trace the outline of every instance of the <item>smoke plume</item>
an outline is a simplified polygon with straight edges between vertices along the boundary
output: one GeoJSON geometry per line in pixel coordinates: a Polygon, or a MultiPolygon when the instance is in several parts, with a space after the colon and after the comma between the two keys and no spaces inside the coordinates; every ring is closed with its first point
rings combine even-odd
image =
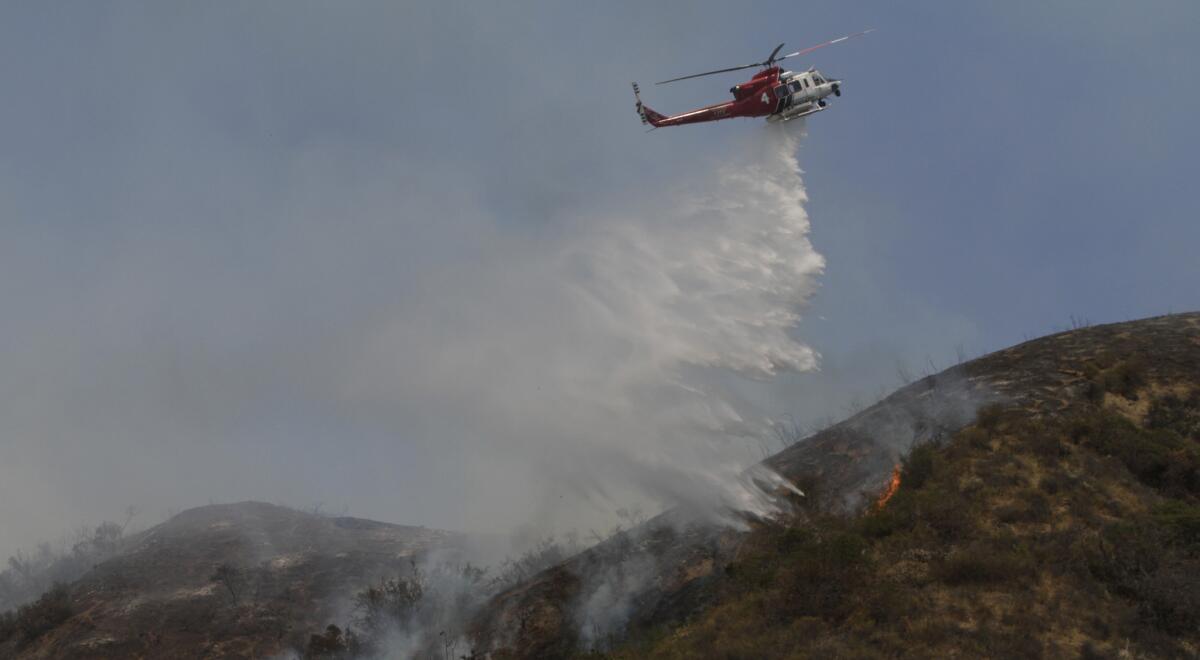
{"type": "MultiPolygon", "coordinates": [[[[17,339],[6,346],[6,387],[37,386],[3,408],[15,430],[10,451],[26,463],[5,462],[4,482],[39,506],[25,511],[6,501],[8,551],[75,521],[102,520],[132,503],[182,509],[212,501],[264,500],[308,507],[317,502],[366,517],[459,530],[506,533],[523,526],[527,537],[610,526],[621,507],[760,510],[768,504],[739,475],[755,459],[766,415],[755,409],[745,383],[815,366],[816,354],[789,333],[824,264],[809,242],[804,189],[795,157],[801,127],[757,127],[732,147],[710,149],[693,163],[680,162],[614,194],[571,194],[518,220],[472,187],[480,178],[427,163],[372,157],[318,144],[273,174],[279,183],[265,190],[239,185],[255,173],[229,179],[218,216],[198,218],[175,199],[201,197],[202,176],[170,176],[159,196],[147,197],[83,259],[60,272],[15,259],[11,280],[44,280],[38,303],[11,328],[17,339]]],[[[24,237],[20,249],[36,254],[42,243],[61,250],[71,234],[47,230],[24,237]]],[[[515,174],[514,190],[538,198],[529,177],[515,174]]],[[[662,149],[661,135],[650,134],[644,149],[662,149]]]]}
{"type": "Polygon", "coordinates": [[[519,492],[525,503],[505,498],[506,485],[491,479],[469,494],[474,505],[510,507],[500,518],[511,521],[513,510],[525,510],[531,519],[563,528],[590,519],[578,506],[599,514],[629,504],[691,507],[704,514],[728,507],[761,512],[770,505],[741,473],[756,457],[754,439],[767,432],[766,419],[736,393],[738,379],[769,379],[784,370],[813,370],[818,356],[790,333],[824,263],[809,241],[804,189],[795,157],[801,127],[772,127],[749,136],[741,151],[658,192],[580,215],[557,239],[479,252],[470,279],[408,307],[379,327],[357,364],[353,389],[358,392],[412,391],[422,399],[436,398],[436,409],[453,411],[472,450],[466,459],[483,478],[491,469],[523,486],[536,485],[536,492],[519,492]]]}

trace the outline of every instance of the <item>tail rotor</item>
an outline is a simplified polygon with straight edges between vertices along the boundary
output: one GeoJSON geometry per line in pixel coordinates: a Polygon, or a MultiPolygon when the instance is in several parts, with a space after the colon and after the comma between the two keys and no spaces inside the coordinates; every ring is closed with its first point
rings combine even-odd
{"type": "Polygon", "coordinates": [[[649,123],[644,106],[640,98],[640,90],[637,83],[633,81],[632,86],[634,92],[636,104],[636,109],[643,124],[649,124],[649,123]]]}

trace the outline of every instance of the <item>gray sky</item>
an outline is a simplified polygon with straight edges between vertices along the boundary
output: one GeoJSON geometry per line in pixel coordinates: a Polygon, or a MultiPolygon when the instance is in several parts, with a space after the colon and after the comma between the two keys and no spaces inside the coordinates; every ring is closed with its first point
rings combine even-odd
{"type": "MultiPolygon", "coordinates": [[[[668,113],[723,99],[736,74],[657,88],[647,82],[763,58],[781,40],[796,48],[871,26],[879,32],[816,54],[808,62],[848,82],[832,110],[812,118],[799,148],[814,252],[800,245],[796,263],[820,253],[785,285],[790,302],[810,299],[792,336],[822,356],[820,370],[758,381],[714,377],[704,381],[762,414],[834,419],[896,382],[897,362],[915,371],[952,362],[958,348],[975,355],[1066,326],[1071,315],[1100,323],[1200,307],[1199,205],[1189,188],[1197,146],[1200,5],[1184,1],[1004,3],[600,3],[576,8],[554,3],[11,3],[0,9],[0,389],[0,554],[138,505],[152,523],[168,509],[251,498],[325,507],[398,522],[455,528],[532,523],[564,484],[631,471],[668,482],[679,465],[630,460],[642,422],[695,403],[657,389],[654,373],[596,373],[597,359],[648,350],[652,358],[677,355],[669,344],[628,342],[640,332],[711,311],[762,318],[762,306],[727,308],[720,300],[642,318],[633,312],[664,299],[627,297],[628,274],[576,274],[563,255],[601,257],[632,230],[686,266],[712,231],[736,229],[729,219],[678,211],[691,192],[732,184],[718,173],[755,164],[746,152],[772,142],[760,120],[644,132],[633,112],[629,81],[641,81],[648,105],[668,113]],[[611,309],[631,311],[605,332],[571,287],[581,284],[611,309]],[[587,452],[542,460],[558,435],[583,437],[587,452]],[[613,390],[621,392],[588,408],[566,403],[613,390]],[[647,389],[653,390],[625,417],[613,412],[647,389]],[[531,481],[534,468],[566,475],[531,481]]],[[[740,346],[786,350],[778,335],[731,339],[740,346]]]]}

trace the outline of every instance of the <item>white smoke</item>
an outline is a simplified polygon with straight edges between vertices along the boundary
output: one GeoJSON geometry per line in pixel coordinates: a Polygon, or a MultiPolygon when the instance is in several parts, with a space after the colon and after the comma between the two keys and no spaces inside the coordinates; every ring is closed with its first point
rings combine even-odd
{"type": "MultiPolygon", "coordinates": [[[[0,540],[12,551],[66,520],[97,520],[130,504],[183,508],[210,501],[262,500],[350,509],[360,516],[467,531],[507,532],[526,524],[527,538],[612,527],[616,509],[685,505],[705,513],[729,506],[759,511],[769,503],[739,475],[760,456],[758,438],[768,432],[744,381],[814,367],[816,354],[789,334],[824,265],[808,240],[805,194],[795,158],[800,133],[793,127],[754,126],[733,149],[712,145],[692,164],[662,153],[672,170],[617,189],[543,197],[528,176],[513,177],[512,194],[531,201],[527,210],[494,204],[477,190],[481,178],[440,165],[317,146],[306,152],[267,190],[221,190],[239,212],[213,226],[182,212],[181,190],[165,190],[161,205],[119,211],[132,219],[75,269],[58,273],[42,255],[67,249],[67,233],[13,244],[8,282],[45,281],[34,306],[12,315],[5,386],[28,394],[3,407],[12,435],[1,481],[28,497],[9,499],[0,540]]],[[[675,134],[643,135],[647,153],[663,152],[675,134]]],[[[171,185],[204,177],[170,177],[171,185]]]]}
{"type": "Polygon", "coordinates": [[[790,333],[825,264],[809,241],[804,189],[795,157],[801,127],[769,127],[749,137],[743,151],[684,177],[671,188],[576,217],[558,235],[515,246],[490,235],[467,276],[446,272],[434,293],[382,325],[366,343],[346,388],[351,393],[394,392],[432,402],[427,408],[454,411],[468,470],[480,479],[464,499],[472,521],[511,527],[515,513],[557,530],[603,523],[603,514],[624,505],[687,506],[706,513],[729,507],[764,513],[770,502],[742,472],[757,456],[749,451],[767,430],[764,417],[736,396],[729,377],[767,379],[782,371],[814,369],[818,356],[790,333]]]}

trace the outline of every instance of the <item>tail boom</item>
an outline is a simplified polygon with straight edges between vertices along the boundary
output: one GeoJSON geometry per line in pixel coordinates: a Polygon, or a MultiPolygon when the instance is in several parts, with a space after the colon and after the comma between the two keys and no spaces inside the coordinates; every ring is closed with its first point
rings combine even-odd
{"type": "Polygon", "coordinates": [[[637,84],[633,83],[637,111],[643,124],[648,124],[656,128],[661,127],[713,121],[727,118],[734,116],[731,112],[734,105],[733,101],[713,105],[677,115],[669,116],[663,115],[644,105],[640,98],[640,91],[637,84]]]}

